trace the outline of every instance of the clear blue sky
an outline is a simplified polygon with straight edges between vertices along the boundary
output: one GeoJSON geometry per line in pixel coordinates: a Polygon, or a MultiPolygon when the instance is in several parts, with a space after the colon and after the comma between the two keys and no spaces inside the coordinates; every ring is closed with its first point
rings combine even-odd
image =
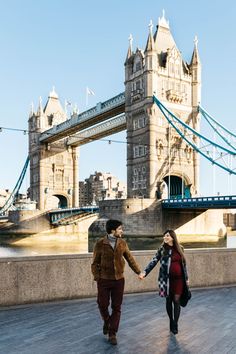
{"type": "MultiPolygon", "coordinates": [[[[54,85],[62,101],[66,99],[78,105],[81,112],[85,109],[85,91],[86,85],[95,92],[96,96],[90,96],[89,106],[92,106],[117,94],[124,91],[124,63],[128,46],[128,37],[131,32],[134,38],[133,47],[145,48],[148,32],[148,25],[151,18],[155,26],[164,8],[176,43],[185,60],[189,62],[192,54],[194,37],[197,33],[199,41],[198,45],[202,64],[202,105],[225,126],[235,130],[236,54],[236,5],[234,0],[216,1],[159,0],[99,0],[82,1],[76,0],[10,0],[6,1],[0,0],[1,9],[0,16],[0,85],[1,89],[0,104],[0,126],[27,129],[27,122],[31,101],[37,106],[40,95],[46,103],[48,94],[54,85]]],[[[96,170],[112,173],[124,181],[126,180],[126,144],[110,144],[103,142],[95,142],[80,148],[80,179],[83,179],[96,170]]],[[[13,188],[27,156],[28,148],[28,136],[18,132],[4,131],[0,135],[0,159],[1,163],[0,188],[13,188]]],[[[203,162],[201,168],[201,194],[212,194],[212,167],[203,162]]],[[[217,168],[216,189],[223,194],[228,194],[227,174],[222,174],[217,168]]],[[[125,141],[125,132],[111,137],[125,141]]],[[[29,186],[29,176],[23,184],[22,192],[29,186]]]]}

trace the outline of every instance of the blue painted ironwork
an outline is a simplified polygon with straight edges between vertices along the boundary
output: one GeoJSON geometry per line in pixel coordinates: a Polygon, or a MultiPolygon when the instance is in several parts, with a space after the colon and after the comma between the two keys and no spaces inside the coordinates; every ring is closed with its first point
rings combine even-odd
{"type": "Polygon", "coordinates": [[[228,172],[231,174],[236,174],[235,168],[233,170],[225,160],[225,156],[231,156],[235,158],[236,152],[228,149],[214,142],[201,134],[192,128],[177,117],[168,109],[153,95],[154,104],[155,102],[169,123],[186,142],[196,151],[206,158],[207,160],[228,172]],[[197,138],[200,144],[196,143],[197,138]],[[218,154],[215,158],[214,153],[218,154]],[[204,144],[200,145],[203,140],[204,144]],[[181,128],[183,131],[182,133],[181,128]]]}
{"type": "Polygon", "coordinates": [[[7,213],[7,212],[12,206],[17,196],[23,181],[28,167],[29,161],[29,156],[28,156],[25,163],[21,173],[13,190],[9,197],[3,206],[0,210],[0,215],[3,215],[7,213]]]}
{"type": "Polygon", "coordinates": [[[231,139],[235,139],[236,137],[236,135],[228,130],[228,129],[221,124],[210,115],[204,108],[199,105],[198,109],[202,116],[211,127],[218,136],[229,146],[233,149],[236,150],[236,146],[232,144],[232,141],[230,141],[231,139]],[[225,137],[225,133],[231,138],[229,141],[229,139],[225,137]],[[221,129],[224,132],[222,133],[221,134],[221,129]]]}
{"type": "Polygon", "coordinates": [[[54,210],[49,212],[50,222],[52,225],[56,225],[64,223],[65,224],[70,220],[68,219],[74,216],[86,215],[90,214],[94,214],[99,212],[99,207],[97,206],[86,206],[84,207],[74,208],[70,208],[54,210]]]}
{"type": "Polygon", "coordinates": [[[190,198],[170,199],[166,199],[162,200],[162,208],[167,209],[185,209],[185,208],[189,209],[193,208],[194,209],[221,209],[236,208],[236,197],[235,195],[233,196],[223,196],[201,197],[190,198]]]}

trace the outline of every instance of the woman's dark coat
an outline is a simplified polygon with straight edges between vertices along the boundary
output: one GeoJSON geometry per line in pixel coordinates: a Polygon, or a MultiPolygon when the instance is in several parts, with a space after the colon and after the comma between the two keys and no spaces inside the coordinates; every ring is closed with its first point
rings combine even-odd
{"type": "MultiPolygon", "coordinates": [[[[160,260],[160,269],[158,278],[159,290],[159,294],[161,297],[165,297],[169,295],[169,272],[170,268],[171,260],[172,249],[165,249],[163,245],[157,250],[157,251],[155,255],[145,269],[145,276],[147,276],[157,264],[160,260]]],[[[185,286],[188,279],[188,277],[186,265],[184,261],[182,261],[182,267],[185,286]]]]}

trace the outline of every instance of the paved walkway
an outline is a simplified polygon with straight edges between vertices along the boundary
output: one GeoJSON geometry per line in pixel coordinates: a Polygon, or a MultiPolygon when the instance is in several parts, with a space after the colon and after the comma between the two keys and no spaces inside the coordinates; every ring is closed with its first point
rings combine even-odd
{"type": "Polygon", "coordinates": [[[165,311],[165,300],[160,298],[156,293],[147,293],[125,296],[117,346],[111,346],[101,332],[102,324],[97,308],[95,299],[88,299],[13,307],[0,310],[0,354],[116,354],[162,354],[167,353],[172,354],[183,353],[200,354],[204,353],[211,354],[236,354],[236,287],[223,288],[193,291],[193,297],[187,307],[182,310],[179,326],[179,334],[175,336],[169,333],[167,317],[165,311]]]}

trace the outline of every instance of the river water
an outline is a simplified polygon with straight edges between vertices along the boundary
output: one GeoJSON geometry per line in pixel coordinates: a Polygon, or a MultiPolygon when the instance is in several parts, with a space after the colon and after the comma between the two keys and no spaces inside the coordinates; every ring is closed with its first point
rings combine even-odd
{"type": "MultiPolygon", "coordinates": [[[[87,238],[82,238],[74,237],[67,240],[65,238],[61,240],[49,238],[41,239],[39,240],[32,237],[28,237],[20,241],[18,241],[9,245],[0,245],[0,257],[17,257],[26,256],[49,255],[76,254],[81,254],[88,252],[87,238]]],[[[181,242],[185,249],[190,248],[217,248],[221,247],[225,248],[236,248],[236,235],[232,236],[228,236],[217,241],[213,242],[181,242]]],[[[135,247],[130,247],[131,249],[135,250],[135,247]]],[[[160,243],[162,242],[160,239],[160,243]]]]}

